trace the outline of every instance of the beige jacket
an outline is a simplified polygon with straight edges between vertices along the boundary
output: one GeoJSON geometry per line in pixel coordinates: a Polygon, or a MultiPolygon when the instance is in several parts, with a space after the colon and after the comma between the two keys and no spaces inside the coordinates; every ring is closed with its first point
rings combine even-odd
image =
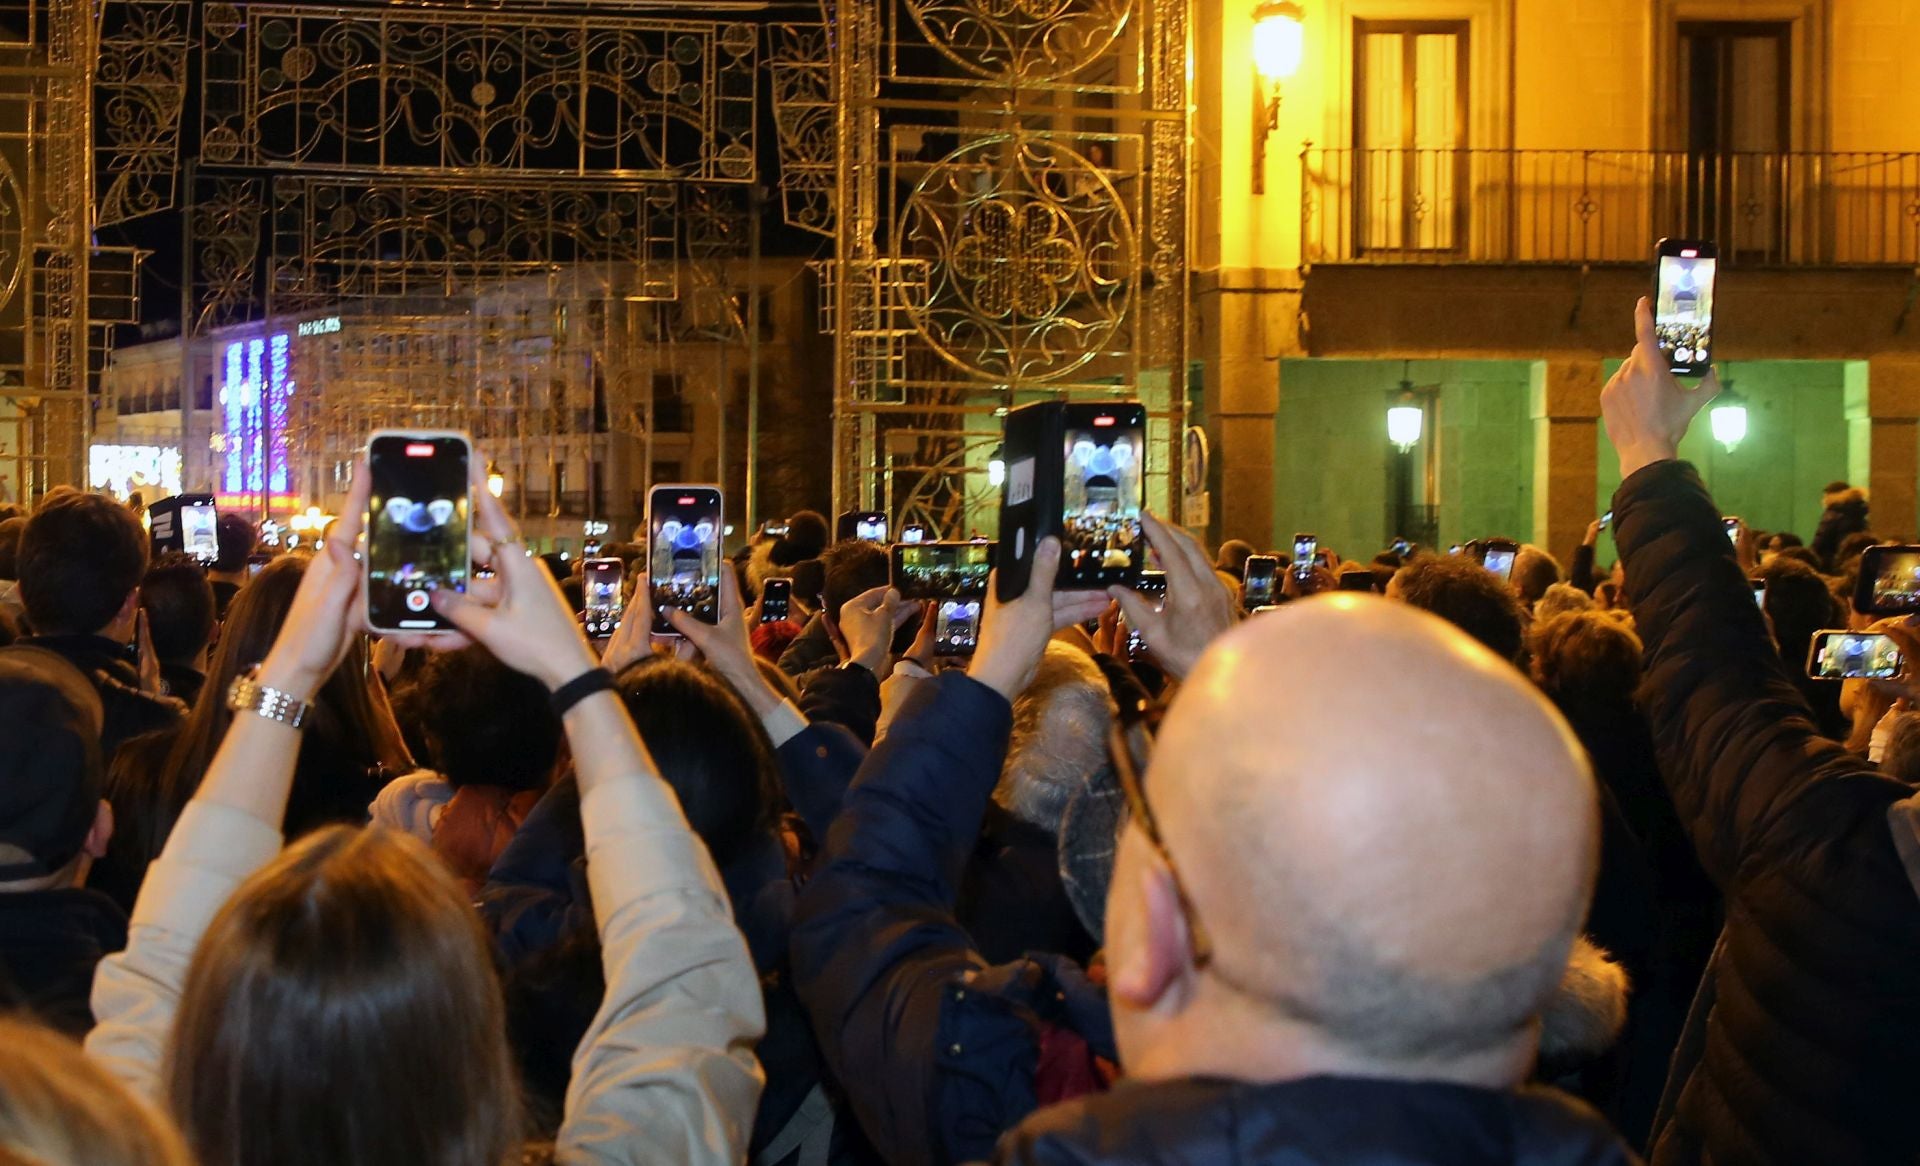
{"type": "MultiPolygon", "coordinates": [[[[564,1164],[737,1163],[744,1159],[764,1075],[752,1051],[765,1026],[760,986],[717,873],[666,785],[654,780],[632,780],[595,788],[582,801],[590,883],[608,988],[602,1006],[577,1050],[554,1160],[564,1164]]],[[[276,826],[217,803],[194,801],[186,809],[148,875],[133,912],[128,949],[100,963],[91,997],[97,1024],[86,1040],[88,1054],[149,1099],[161,1095],[160,1067],[193,951],[215,914],[244,880],[275,857],[283,843],[276,826]]]]}

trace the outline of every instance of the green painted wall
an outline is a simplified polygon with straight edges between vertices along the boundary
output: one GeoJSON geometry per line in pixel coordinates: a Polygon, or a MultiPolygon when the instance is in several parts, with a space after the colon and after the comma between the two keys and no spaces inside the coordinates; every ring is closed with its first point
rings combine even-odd
{"type": "MultiPolygon", "coordinates": [[[[1820,516],[1822,487],[1832,480],[1849,478],[1849,436],[1845,416],[1846,362],[1730,362],[1720,365],[1722,381],[1731,382],[1748,407],[1748,435],[1731,453],[1711,440],[1710,419],[1704,410],[1681,447],[1681,456],[1696,465],[1724,515],[1739,515],[1752,526],[1768,531],[1789,530],[1811,540],[1820,516]]],[[[1598,439],[1597,496],[1604,512],[1620,480],[1618,458],[1601,425],[1598,439]]],[[[1614,558],[1610,540],[1603,538],[1597,556],[1604,564],[1614,558]]],[[[1609,361],[1605,369],[1609,376],[1620,362],[1609,361]]]]}
{"type": "MultiPolygon", "coordinates": [[[[1388,394],[1403,377],[1403,361],[1290,359],[1281,361],[1276,433],[1274,529],[1268,535],[1270,547],[1283,546],[1295,531],[1312,531],[1344,557],[1371,557],[1394,533],[1386,529],[1391,450],[1384,435],[1388,394]]],[[[1410,376],[1415,385],[1440,385],[1438,469],[1441,542],[1445,544],[1496,534],[1527,540],[1532,528],[1533,439],[1529,407],[1529,363],[1520,361],[1413,361],[1410,376]]],[[[1258,533],[1223,531],[1223,537],[1259,537],[1258,533]]],[[[1416,457],[1435,436],[1429,431],[1416,457]]]]}

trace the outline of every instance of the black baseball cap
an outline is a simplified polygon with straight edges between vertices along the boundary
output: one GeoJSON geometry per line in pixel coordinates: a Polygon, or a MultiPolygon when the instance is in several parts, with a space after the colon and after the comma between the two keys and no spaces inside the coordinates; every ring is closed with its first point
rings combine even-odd
{"type": "Polygon", "coordinates": [[[81,851],[105,787],[101,743],[103,715],[100,699],[88,679],[65,659],[45,649],[16,645],[0,649],[0,842],[31,857],[0,865],[0,882],[45,876],[61,869],[81,851]]]}

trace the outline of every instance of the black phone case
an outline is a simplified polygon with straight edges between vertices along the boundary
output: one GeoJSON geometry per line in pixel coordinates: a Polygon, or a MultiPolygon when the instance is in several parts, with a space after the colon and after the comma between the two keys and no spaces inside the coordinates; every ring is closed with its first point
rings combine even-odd
{"type": "Polygon", "coordinates": [[[1062,530],[1065,417],[1066,403],[1048,400],[1013,409],[1004,420],[1002,448],[1006,467],[996,560],[996,596],[999,602],[1010,602],[1024,595],[1030,583],[1035,552],[1040,539],[1062,530]]]}

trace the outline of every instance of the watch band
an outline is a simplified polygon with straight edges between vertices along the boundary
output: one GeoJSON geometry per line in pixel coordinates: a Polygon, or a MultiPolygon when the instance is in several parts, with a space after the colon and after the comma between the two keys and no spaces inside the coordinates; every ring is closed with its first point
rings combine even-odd
{"type": "Polygon", "coordinates": [[[571,709],[589,696],[602,691],[613,691],[616,686],[614,678],[606,668],[597,667],[588,670],[555,690],[550,699],[552,710],[557,717],[564,717],[571,709]]]}
{"type": "Polygon", "coordinates": [[[234,712],[250,712],[295,729],[300,729],[313,705],[287,692],[262,685],[257,681],[257,666],[235,678],[227,693],[227,707],[234,712]]]}

